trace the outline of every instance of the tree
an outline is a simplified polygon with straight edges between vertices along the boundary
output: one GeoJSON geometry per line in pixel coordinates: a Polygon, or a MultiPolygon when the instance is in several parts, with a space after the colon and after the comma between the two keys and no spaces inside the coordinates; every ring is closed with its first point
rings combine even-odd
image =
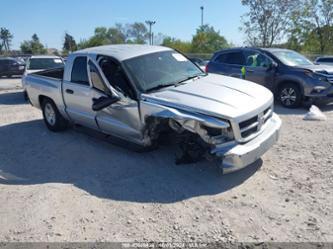
{"type": "Polygon", "coordinates": [[[1,46],[0,44],[1,49],[0,50],[2,50],[2,47],[6,52],[10,51],[10,47],[13,36],[8,29],[2,27],[0,30],[0,34],[1,46]]]}
{"type": "Polygon", "coordinates": [[[148,38],[149,40],[149,33],[147,28],[145,24],[143,23],[135,22],[135,23],[128,25],[127,32],[127,37],[129,40],[128,42],[132,43],[141,44],[145,44],[147,40],[148,38]]]}
{"type": "Polygon", "coordinates": [[[164,46],[172,48],[180,51],[184,53],[190,53],[192,49],[192,45],[191,42],[182,41],[179,39],[168,37],[164,38],[164,39],[162,43],[162,46],[164,46]]]}
{"type": "Polygon", "coordinates": [[[300,0],[278,0],[280,1],[272,0],[241,0],[241,3],[245,6],[249,7],[249,11],[242,17],[242,21],[243,25],[240,29],[245,33],[248,43],[253,46],[270,47],[272,46],[285,36],[290,27],[291,22],[293,13],[295,12],[300,5],[300,0]]]}
{"type": "Polygon", "coordinates": [[[304,9],[300,17],[301,21],[299,21],[312,29],[308,32],[309,36],[308,38],[317,39],[318,44],[320,49],[319,52],[322,53],[326,52],[327,48],[331,46],[333,39],[332,29],[331,28],[333,24],[333,0],[303,0],[305,1],[304,5],[304,9]]]}
{"type": "Polygon", "coordinates": [[[76,50],[77,50],[77,45],[75,40],[74,37],[67,33],[65,33],[63,48],[64,53],[67,54],[70,52],[72,52],[76,50]]]}
{"type": "Polygon", "coordinates": [[[47,52],[43,45],[40,41],[38,36],[36,35],[38,34],[33,34],[32,39],[28,41],[24,41],[22,42],[20,47],[22,52],[24,53],[31,54],[44,54],[47,52]]]}
{"type": "Polygon", "coordinates": [[[219,31],[215,31],[213,27],[208,25],[203,25],[198,28],[195,35],[193,36],[192,43],[192,52],[199,53],[212,53],[218,50],[229,47],[229,45],[226,39],[221,35],[219,31]]]}
{"type": "Polygon", "coordinates": [[[94,35],[88,39],[84,40],[81,40],[79,44],[78,43],[78,48],[82,49],[84,48],[98,46],[110,44],[122,44],[126,42],[126,35],[123,26],[120,24],[116,24],[115,27],[108,28],[104,27],[99,27],[95,28],[94,35]]]}
{"type": "Polygon", "coordinates": [[[306,38],[302,47],[302,50],[312,53],[329,54],[333,53],[333,42],[332,38],[333,28],[332,26],[323,26],[325,27],[317,28],[313,29],[312,31],[307,34],[306,38]]]}

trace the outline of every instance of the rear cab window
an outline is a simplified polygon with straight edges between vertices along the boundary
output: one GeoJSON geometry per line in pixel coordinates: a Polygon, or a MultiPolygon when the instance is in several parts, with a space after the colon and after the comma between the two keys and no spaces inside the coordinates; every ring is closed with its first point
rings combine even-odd
{"type": "Polygon", "coordinates": [[[74,59],[72,70],[71,73],[71,82],[77,84],[89,86],[89,81],[87,67],[87,57],[85,56],[79,56],[74,59]]]}

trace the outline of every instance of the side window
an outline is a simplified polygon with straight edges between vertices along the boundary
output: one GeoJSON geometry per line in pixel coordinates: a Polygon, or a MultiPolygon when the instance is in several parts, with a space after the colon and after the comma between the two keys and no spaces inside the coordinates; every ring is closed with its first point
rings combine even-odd
{"type": "Polygon", "coordinates": [[[83,56],[79,56],[81,57],[76,57],[74,61],[72,70],[71,75],[71,82],[83,85],[88,85],[89,87],[89,82],[87,68],[87,57],[83,56]]]}
{"type": "Polygon", "coordinates": [[[227,63],[227,55],[229,55],[225,53],[220,55],[215,59],[216,62],[221,63],[227,63]]]}
{"type": "Polygon", "coordinates": [[[106,86],[96,66],[90,61],[89,61],[88,65],[89,63],[90,78],[91,82],[94,88],[101,91],[105,93],[109,93],[110,92],[108,88],[106,86]]]}
{"type": "Polygon", "coordinates": [[[231,64],[240,65],[244,65],[245,63],[244,57],[242,52],[231,52],[233,53],[229,53],[227,59],[228,63],[231,64]]]}
{"type": "Polygon", "coordinates": [[[333,62],[333,58],[321,58],[316,61],[321,62],[325,62],[332,63],[333,62]]]}
{"type": "Polygon", "coordinates": [[[242,52],[230,52],[222,54],[221,55],[217,57],[216,61],[220,63],[230,64],[235,65],[243,65],[245,64],[245,60],[242,52]]]}
{"type": "Polygon", "coordinates": [[[258,52],[254,51],[245,51],[244,53],[246,61],[246,66],[255,67],[268,68],[271,63],[271,61],[264,55],[258,52]]]}

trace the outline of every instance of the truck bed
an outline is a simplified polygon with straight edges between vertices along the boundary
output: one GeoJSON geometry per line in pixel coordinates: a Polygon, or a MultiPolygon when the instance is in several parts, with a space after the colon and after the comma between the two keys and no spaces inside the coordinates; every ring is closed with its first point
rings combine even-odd
{"type": "Polygon", "coordinates": [[[32,105],[38,108],[41,108],[41,99],[45,97],[52,99],[57,106],[60,112],[63,112],[64,108],[62,93],[62,83],[64,71],[63,67],[57,69],[47,70],[27,75],[25,80],[26,90],[32,105]]]}

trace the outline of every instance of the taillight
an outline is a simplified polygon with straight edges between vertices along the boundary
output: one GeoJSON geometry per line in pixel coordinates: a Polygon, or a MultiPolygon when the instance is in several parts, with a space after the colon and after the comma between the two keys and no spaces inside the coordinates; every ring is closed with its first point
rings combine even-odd
{"type": "Polygon", "coordinates": [[[205,72],[208,73],[208,64],[206,64],[205,68],[205,72]]]}

